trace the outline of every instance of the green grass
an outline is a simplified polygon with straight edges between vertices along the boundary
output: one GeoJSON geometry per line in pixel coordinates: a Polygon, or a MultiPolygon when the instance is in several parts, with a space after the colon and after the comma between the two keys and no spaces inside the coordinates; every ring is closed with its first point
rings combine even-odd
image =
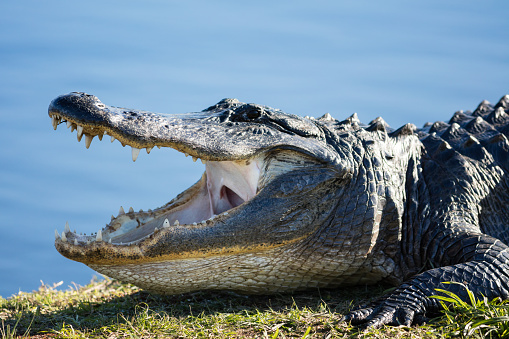
{"type": "Polygon", "coordinates": [[[478,337],[488,337],[507,333],[506,317],[508,304],[496,304],[485,301],[475,301],[476,311],[468,315],[464,308],[459,313],[451,308],[446,311],[446,315],[423,327],[385,327],[379,330],[362,332],[346,323],[338,321],[348,310],[383,294],[384,286],[315,291],[273,296],[246,296],[225,292],[218,293],[208,292],[189,293],[175,296],[162,296],[145,293],[134,286],[107,279],[102,281],[95,281],[84,287],[75,287],[66,291],[57,291],[55,287],[43,286],[37,291],[30,293],[20,293],[7,299],[0,298],[0,334],[2,338],[8,338],[32,336],[38,338],[259,338],[428,338],[461,337],[473,328],[476,320],[488,316],[494,323],[482,323],[484,332],[471,332],[478,337]],[[463,329],[466,324],[472,324],[466,333],[463,329]],[[494,326],[502,330],[495,332],[494,326]],[[484,313],[488,308],[490,313],[484,313]]]}

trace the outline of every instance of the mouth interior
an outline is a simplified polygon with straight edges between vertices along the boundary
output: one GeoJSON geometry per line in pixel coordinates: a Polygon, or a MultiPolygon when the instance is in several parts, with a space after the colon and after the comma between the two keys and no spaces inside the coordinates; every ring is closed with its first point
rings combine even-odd
{"type": "Polygon", "coordinates": [[[103,234],[114,244],[123,244],[130,243],[140,240],[162,228],[179,226],[202,227],[215,222],[217,218],[224,218],[228,211],[235,208],[252,199],[258,193],[258,184],[263,163],[260,157],[244,161],[203,161],[206,166],[205,172],[199,181],[166,205],[153,211],[122,214],[114,218],[103,234]]]}

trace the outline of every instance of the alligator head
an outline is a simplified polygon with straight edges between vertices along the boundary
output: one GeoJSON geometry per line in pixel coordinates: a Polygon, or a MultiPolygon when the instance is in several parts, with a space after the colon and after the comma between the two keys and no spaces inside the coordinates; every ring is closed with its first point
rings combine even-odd
{"type": "Polygon", "coordinates": [[[317,121],[288,114],[263,106],[242,103],[234,99],[225,99],[199,113],[167,115],[104,105],[96,96],[75,92],[55,98],[51,103],[48,111],[55,129],[64,122],[71,131],[77,130],[78,142],[84,135],[87,149],[95,136],[101,139],[106,134],[132,148],[133,162],[144,147],[148,154],[153,147],[170,147],[205,163],[205,172],[198,182],[161,207],[135,213],[132,208],[126,212],[121,207],[117,217],[113,217],[106,227],[89,236],[71,232],[67,224],[63,233],[55,232],[57,250],[67,258],[81,262],[104,274],[156,292],[172,294],[201,289],[225,289],[256,293],[262,293],[322,285],[322,277],[304,277],[305,269],[298,257],[307,256],[302,249],[332,217],[330,212],[337,198],[339,183],[351,177],[351,160],[341,145],[332,146],[326,140],[331,137],[329,131],[317,121]]]}

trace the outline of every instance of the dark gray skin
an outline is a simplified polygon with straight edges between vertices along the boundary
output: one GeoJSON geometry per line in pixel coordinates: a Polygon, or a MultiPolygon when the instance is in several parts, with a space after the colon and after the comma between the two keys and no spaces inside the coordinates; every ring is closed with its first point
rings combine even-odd
{"type": "Polygon", "coordinates": [[[64,256],[84,263],[105,274],[159,293],[175,294],[200,289],[217,290],[226,289],[249,293],[269,293],[320,287],[335,287],[384,281],[399,285],[397,289],[370,306],[352,312],[343,319],[362,326],[409,325],[440,309],[440,304],[429,296],[437,294],[436,288],[452,291],[467,300],[466,286],[478,296],[509,298],[508,262],[509,221],[507,173],[509,169],[509,96],[504,96],[494,107],[484,100],[474,112],[456,112],[448,123],[438,122],[418,130],[411,123],[393,131],[380,117],[367,125],[360,124],[355,115],[341,122],[326,115],[318,119],[301,118],[272,108],[225,99],[202,112],[183,115],[165,115],[106,106],[95,97],[82,93],[72,93],[55,99],[48,108],[55,129],[63,121],[86,137],[88,147],[93,137],[107,134],[136,149],[157,147],[170,147],[205,161],[210,167],[228,163],[261,168],[255,195],[205,222],[168,225],[187,195],[206,186],[205,179],[168,204],[154,211],[121,213],[96,236],[79,236],[67,229],[56,237],[55,246],[64,256]],[[130,230],[134,219],[139,225],[130,230]],[[462,284],[442,284],[450,281],[462,284]]]}

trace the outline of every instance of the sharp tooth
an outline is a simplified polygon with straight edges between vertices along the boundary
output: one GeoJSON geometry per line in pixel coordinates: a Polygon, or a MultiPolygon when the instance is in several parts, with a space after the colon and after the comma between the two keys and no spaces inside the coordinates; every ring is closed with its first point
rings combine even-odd
{"type": "Polygon", "coordinates": [[[150,153],[153,148],[154,147],[147,147],[146,150],[147,154],[151,154],[150,153]]]}
{"type": "Polygon", "coordinates": [[[111,215],[111,220],[114,220],[115,219],[114,215],[111,215]]]}
{"type": "Polygon", "coordinates": [[[165,219],[163,223],[163,227],[168,228],[166,227],[170,227],[170,225],[168,219],[165,219]]]}
{"type": "Polygon", "coordinates": [[[226,216],[228,215],[228,212],[224,212],[223,215],[226,216]]]}
{"type": "Polygon", "coordinates": [[[112,242],[111,237],[108,241],[109,244],[113,243],[112,242]]]}
{"type": "Polygon", "coordinates": [[[129,213],[134,213],[134,210],[132,206],[131,208],[130,206],[128,214],[129,213]]]}
{"type": "Polygon", "coordinates": [[[204,224],[206,223],[206,220],[202,220],[201,223],[204,224]]]}
{"type": "Polygon", "coordinates": [[[197,223],[195,222],[193,222],[193,226],[197,226],[197,223]]]}
{"type": "Polygon", "coordinates": [[[62,241],[66,242],[67,240],[66,236],[65,235],[65,231],[63,232],[62,233],[61,237],[62,241]]]}
{"type": "Polygon", "coordinates": [[[83,126],[77,125],[77,135],[78,141],[82,141],[81,140],[83,133],[83,126]]]}
{"type": "Polygon", "coordinates": [[[175,226],[179,226],[180,225],[178,220],[175,220],[174,225],[175,226]]]}
{"type": "Polygon", "coordinates": [[[155,227],[154,232],[160,231],[159,230],[159,228],[157,227],[155,227]]]}
{"type": "Polygon", "coordinates": [[[198,158],[197,158],[193,156],[192,158],[193,162],[196,162],[198,158]]]}
{"type": "Polygon", "coordinates": [[[135,162],[139,154],[140,150],[140,149],[133,147],[132,148],[132,158],[133,162],[135,162]]]}
{"type": "Polygon", "coordinates": [[[103,134],[99,134],[97,135],[99,140],[102,141],[103,137],[103,134]]]}
{"type": "Polygon", "coordinates": [[[143,209],[141,209],[140,208],[139,213],[143,213],[143,209]]]}
{"type": "Polygon", "coordinates": [[[184,153],[187,158],[189,155],[190,154],[184,153]]]}
{"type": "Polygon", "coordinates": [[[52,117],[52,123],[54,130],[56,130],[58,125],[60,121],[60,120],[61,119],[56,117],[58,116],[54,115],[52,117]]]}
{"type": "Polygon", "coordinates": [[[158,149],[161,149],[161,146],[157,145],[158,149]]]}
{"type": "Polygon", "coordinates": [[[93,136],[86,134],[85,135],[85,145],[87,149],[89,148],[93,139],[93,136]]]}
{"type": "Polygon", "coordinates": [[[68,224],[67,220],[65,226],[65,230],[66,234],[68,232],[70,232],[69,222],[68,224]]]}
{"type": "Polygon", "coordinates": [[[206,164],[208,162],[206,160],[200,159],[200,160],[202,164],[206,164]]]}
{"type": "Polygon", "coordinates": [[[113,143],[116,139],[112,136],[111,137],[111,143],[113,143]]]}
{"type": "Polygon", "coordinates": [[[57,230],[55,228],[55,239],[58,240],[60,239],[60,236],[57,230]]]}
{"type": "Polygon", "coordinates": [[[102,236],[102,232],[100,229],[97,233],[96,240],[97,241],[99,242],[103,240],[102,236]]]}
{"type": "Polygon", "coordinates": [[[71,121],[67,121],[66,124],[67,128],[71,127],[72,126],[72,122],[71,121]]]}
{"type": "Polygon", "coordinates": [[[74,245],[77,246],[78,244],[78,242],[76,238],[74,240],[74,245]]]}
{"type": "Polygon", "coordinates": [[[76,125],[74,124],[72,124],[71,128],[71,132],[72,132],[76,129],[76,125]]]}
{"type": "Polygon", "coordinates": [[[122,206],[120,206],[119,210],[119,214],[117,215],[121,215],[125,214],[124,210],[122,206]]]}

